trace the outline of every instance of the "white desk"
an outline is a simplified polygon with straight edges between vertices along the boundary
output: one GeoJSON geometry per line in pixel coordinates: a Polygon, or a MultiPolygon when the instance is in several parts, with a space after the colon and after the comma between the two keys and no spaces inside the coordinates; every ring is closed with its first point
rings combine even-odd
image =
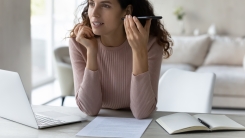
{"type": "MultiPolygon", "coordinates": [[[[0,138],[76,138],[75,134],[88,124],[94,117],[87,116],[81,112],[78,108],[72,107],[62,107],[42,106],[33,106],[33,109],[37,112],[52,110],[76,115],[84,117],[89,121],[87,122],[77,123],[73,124],[43,129],[38,130],[36,129],[19,124],[2,118],[0,118],[0,138]]],[[[201,138],[239,138],[245,138],[245,131],[233,131],[211,132],[191,132],[180,134],[170,135],[154,121],[161,116],[166,115],[172,113],[160,112],[154,112],[151,117],[153,120],[141,138],[169,138],[167,137],[175,138],[192,138],[196,137],[201,138]]],[[[106,110],[102,109],[99,114],[100,116],[123,117],[134,117],[130,111],[120,110],[106,110]]],[[[233,115],[226,115],[241,124],[245,126],[245,116],[233,115]]]]}

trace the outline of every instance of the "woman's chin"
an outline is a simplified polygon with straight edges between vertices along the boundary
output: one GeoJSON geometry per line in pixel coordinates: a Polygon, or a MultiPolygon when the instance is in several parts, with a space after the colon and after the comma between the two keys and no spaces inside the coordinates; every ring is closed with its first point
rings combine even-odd
{"type": "Polygon", "coordinates": [[[96,35],[101,35],[102,33],[96,30],[93,30],[93,33],[96,35]]]}

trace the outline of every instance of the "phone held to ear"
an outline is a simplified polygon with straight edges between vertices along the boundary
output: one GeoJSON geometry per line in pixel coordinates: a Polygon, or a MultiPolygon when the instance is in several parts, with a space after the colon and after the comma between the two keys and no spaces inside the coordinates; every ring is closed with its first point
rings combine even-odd
{"type": "MultiPolygon", "coordinates": [[[[162,19],[162,16],[139,16],[136,18],[141,19],[162,19]]],[[[124,17],[120,19],[124,20],[126,18],[124,17]]]]}

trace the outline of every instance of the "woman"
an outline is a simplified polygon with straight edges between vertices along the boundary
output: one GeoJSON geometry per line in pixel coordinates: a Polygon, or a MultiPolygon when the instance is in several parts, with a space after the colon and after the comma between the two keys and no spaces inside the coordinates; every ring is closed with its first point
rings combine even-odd
{"type": "Polygon", "coordinates": [[[154,16],[153,9],[148,0],[88,0],[87,4],[82,13],[82,23],[76,25],[71,32],[70,37],[70,53],[74,76],[75,94],[77,104],[80,109],[88,115],[97,115],[101,108],[119,109],[124,108],[130,108],[135,118],[141,119],[146,118],[156,109],[157,99],[158,83],[162,56],[169,57],[172,43],[169,35],[159,20],[139,20],[133,16],[154,16]],[[125,16],[124,20],[120,19],[125,16]]]}

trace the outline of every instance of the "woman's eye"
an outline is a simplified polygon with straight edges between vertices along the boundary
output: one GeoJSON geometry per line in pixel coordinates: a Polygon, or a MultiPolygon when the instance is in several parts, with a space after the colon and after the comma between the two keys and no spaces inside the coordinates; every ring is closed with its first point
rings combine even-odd
{"type": "Polygon", "coordinates": [[[108,8],[110,8],[110,6],[105,4],[104,3],[103,7],[108,8]]]}

